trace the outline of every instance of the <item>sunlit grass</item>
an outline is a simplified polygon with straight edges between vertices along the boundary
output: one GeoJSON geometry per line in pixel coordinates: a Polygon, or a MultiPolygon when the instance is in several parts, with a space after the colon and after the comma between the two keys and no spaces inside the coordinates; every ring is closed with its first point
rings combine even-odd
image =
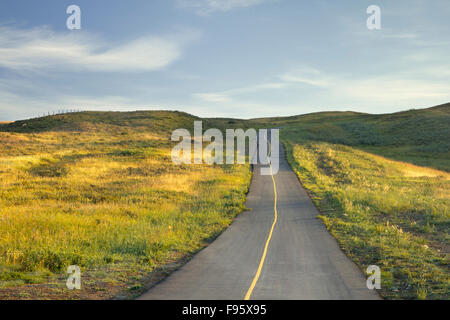
{"type": "Polygon", "coordinates": [[[280,118],[268,118],[249,120],[224,119],[216,120],[217,125],[245,127],[280,128],[282,138],[287,148],[288,160],[322,213],[321,217],[330,231],[350,257],[363,269],[372,264],[380,266],[382,270],[382,294],[384,298],[399,299],[450,299],[450,271],[449,267],[450,239],[450,103],[433,108],[381,115],[374,115],[352,112],[327,112],[280,118]]]}
{"type": "Polygon", "coordinates": [[[449,173],[390,160],[351,147],[321,142],[309,142],[298,139],[293,135],[287,137],[288,157],[303,184],[310,192],[316,204],[322,212],[322,219],[330,231],[338,240],[348,255],[364,269],[371,265],[378,265],[382,270],[382,295],[387,298],[448,299],[450,290],[449,269],[449,256],[450,188],[449,173]]]}
{"type": "Polygon", "coordinates": [[[86,272],[103,266],[118,265],[150,271],[170,260],[174,255],[182,257],[197,251],[226,228],[235,216],[243,210],[251,174],[248,166],[209,166],[205,165],[177,166],[172,164],[170,156],[170,130],[178,127],[192,127],[194,118],[166,113],[149,113],[145,114],[97,115],[99,122],[77,122],[75,117],[88,117],[84,115],[74,115],[73,129],[59,124],[53,117],[47,118],[48,132],[41,118],[37,129],[28,129],[33,123],[12,132],[0,132],[0,288],[15,287],[19,290],[23,284],[46,282],[48,278],[64,273],[68,265],[79,265],[86,272]],[[117,125],[104,123],[117,120],[117,125]]]}

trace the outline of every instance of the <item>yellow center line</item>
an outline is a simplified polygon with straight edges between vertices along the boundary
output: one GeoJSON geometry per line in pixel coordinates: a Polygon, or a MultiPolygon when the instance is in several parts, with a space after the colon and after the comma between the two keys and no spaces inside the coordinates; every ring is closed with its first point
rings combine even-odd
{"type": "MultiPolygon", "coordinates": [[[[273,173],[272,168],[271,160],[269,159],[270,170],[274,188],[274,219],[268,238],[266,242],[261,260],[254,278],[245,296],[244,300],[250,300],[251,296],[256,285],[259,279],[266,257],[268,249],[272,236],[275,227],[277,222],[278,217],[277,208],[277,192],[276,185],[273,173]]],[[[269,147],[271,150],[271,145],[269,141],[269,147]]]]}

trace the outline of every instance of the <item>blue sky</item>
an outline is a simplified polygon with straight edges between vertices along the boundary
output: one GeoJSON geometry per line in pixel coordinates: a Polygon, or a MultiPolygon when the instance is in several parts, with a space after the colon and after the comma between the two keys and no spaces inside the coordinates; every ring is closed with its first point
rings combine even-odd
{"type": "Polygon", "coordinates": [[[140,0],[126,1],[86,0],[56,1],[2,0],[0,4],[0,120],[14,120],[37,116],[45,112],[63,109],[104,110],[181,110],[201,116],[220,116],[246,118],[298,114],[331,110],[350,110],[374,113],[387,113],[413,108],[429,107],[450,101],[450,2],[446,0],[425,1],[349,0],[319,0],[311,1],[289,0],[140,0]],[[66,8],[73,3],[81,7],[83,29],[70,31],[66,27],[66,8]],[[367,30],[367,7],[373,4],[381,6],[382,30],[367,30]]]}

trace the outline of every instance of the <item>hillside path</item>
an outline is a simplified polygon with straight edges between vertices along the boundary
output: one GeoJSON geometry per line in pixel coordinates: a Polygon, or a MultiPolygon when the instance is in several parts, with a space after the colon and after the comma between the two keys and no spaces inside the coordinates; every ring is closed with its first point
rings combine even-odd
{"type": "Polygon", "coordinates": [[[189,262],[138,298],[145,300],[242,300],[246,297],[253,300],[304,299],[334,300],[339,299],[379,299],[379,294],[366,288],[366,279],[356,265],[342,252],[337,243],[317,217],[318,212],[287,162],[283,148],[280,145],[280,168],[278,173],[272,177],[260,175],[260,166],[256,166],[246,204],[252,211],[247,211],[238,216],[228,229],[206,248],[194,256],[189,262]],[[277,219],[274,225],[275,214],[274,210],[275,190],[277,195],[277,219]],[[268,242],[272,225],[273,231],[268,242]],[[260,266],[260,274],[255,279],[260,266]],[[266,252],[265,259],[261,259],[266,252]]]}

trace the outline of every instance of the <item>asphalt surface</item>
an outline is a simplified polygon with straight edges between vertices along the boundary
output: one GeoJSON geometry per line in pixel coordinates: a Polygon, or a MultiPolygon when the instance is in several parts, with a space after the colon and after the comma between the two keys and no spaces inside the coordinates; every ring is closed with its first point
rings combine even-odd
{"type": "Polygon", "coordinates": [[[260,175],[260,166],[255,166],[254,175],[245,206],[252,209],[239,215],[231,226],[210,245],[193,257],[190,261],[140,297],[139,299],[146,300],[241,300],[247,295],[260,265],[266,244],[268,243],[267,254],[263,262],[260,274],[250,295],[250,300],[316,300],[343,300],[379,299],[379,294],[366,288],[366,279],[356,265],[342,252],[334,238],[330,235],[321,221],[317,219],[318,212],[287,162],[281,146],[280,169],[274,177],[277,194],[277,219],[269,243],[268,238],[275,218],[274,205],[275,194],[272,177],[260,175]]]}

